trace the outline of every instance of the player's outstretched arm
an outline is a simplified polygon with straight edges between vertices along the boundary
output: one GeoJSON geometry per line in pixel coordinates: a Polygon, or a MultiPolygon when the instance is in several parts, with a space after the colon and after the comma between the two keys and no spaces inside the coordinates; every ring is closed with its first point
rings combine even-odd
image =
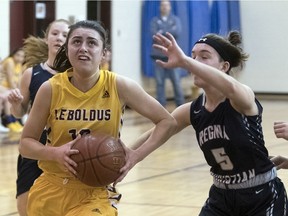
{"type": "Polygon", "coordinates": [[[275,164],[275,165],[277,169],[288,169],[288,158],[286,157],[280,156],[276,156],[269,159],[275,164]]]}
{"type": "Polygon", "coordinates": [[[278,121],[274,122],[274,132],[277,138],[282,138],[288,140],[288,122],[281,121],[278,121]]]}

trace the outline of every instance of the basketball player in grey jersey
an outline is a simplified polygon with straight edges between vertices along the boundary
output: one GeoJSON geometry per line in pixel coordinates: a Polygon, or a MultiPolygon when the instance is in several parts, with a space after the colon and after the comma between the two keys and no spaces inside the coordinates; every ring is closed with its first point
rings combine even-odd
{"type": "MultiPolygon", "coordinates": [[[[240,33],[232,30],[226,38],[213,34],[207,34],[196,42],[192,50],[192,58],[185,55],[171,34],[167,32],[166,37],[160,34],[153,35],[158,44],[152,45],[168,57],[168,62],[157,60],[158,65],[167,68],[181,67],[194,74],[194,84],[205,91],[193,102],[187,103],[175,109],[172,114],[178,124],[175,134],[179,132],[191,124],[196,132],[198,143],[210,167],[213,183],[210,189],[209,196],[199,215],[204,216],[281,216],[287,215],[287,198],[284,186],[278,177],[274,164],[270,161],[263,137],[262,128],[262,106],[256,98],[252,90],[229,75],[231,70],[242,67],[248,56],[240,49],[241,39],[240,33]]],[[[154,132],[152,128],[134,144],[134,150],[128,153],[128,161],[121,171],[123,175],[116,181],[121,181],[130,169],[155,149],[159,147],[162,143],[153,146],[148,144],[150,136],[154,132]]]]}

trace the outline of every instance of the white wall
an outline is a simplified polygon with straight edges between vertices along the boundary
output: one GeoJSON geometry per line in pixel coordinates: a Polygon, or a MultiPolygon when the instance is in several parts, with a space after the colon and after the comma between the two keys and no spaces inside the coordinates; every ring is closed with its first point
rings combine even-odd
{"type": "Polygon", "coordinates": [[[76,22],[81,20],[85,20],[87,16],[87,11],[86,6],[87,8],[87,2],[82,0],[72,0],[74,1],[68,0],[56,0],[56,19],[65,19],[76,22]]]}
{"type": "Polygon", "coordinates": [[[1,43],[0,50],[0,58],[4,59],[5,57],[9,55],[10,45],[10,25],[9,27],[10,19],[10,1],[8,0],[1,0],[0,3],[0,16],[1,14],[0,23],[0,33],[1,31],[0,38],[1,43]]]}
{"type": "Polygon", "coordinates": [[[141,75],[141,58],[140,54],[141,44],[141,0],[112,0],[112,12],[111,30],[112,60],[112,68],[115,72],[133,79],[140,84],[142,84],[141,75]]]}
{"type": "Polygon", "coordinates": [[[288,31],[288,17],[287,13],[288,7],[288,1],[275,0],[271,1],[265,1],[255,0],[251,1],[245,0],[240,1],[241,11],[241,16],[244,50],[250,54],[250,58],[249,58],[244,71],[240,76],[240,80],[252,88],[255,92],[266,93],[288,93],[288,37],[287,39],[288,31]]]}

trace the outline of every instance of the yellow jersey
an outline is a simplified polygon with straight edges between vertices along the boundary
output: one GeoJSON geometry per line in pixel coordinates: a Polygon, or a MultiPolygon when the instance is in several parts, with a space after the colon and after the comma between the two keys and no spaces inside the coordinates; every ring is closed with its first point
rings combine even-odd
{"type": "MultiPolygon", "coordinates": [[[[50,110],[50,114],[48,118],[46,128],[48,133],[46,145],[56,146],[60,146],[67,143],[76,138],[77,134],[89,131],[94,132],[98,131],[102,133],[108,134],[116,138],[120,137],[120,133],[123,123],[122,118],[124,113],[124,109],[121,105],[118,95],[116,84],[116,74],[106,70],[100,70],[100,76],[98,82],[88,91],[84,93],[71,84],[70,80],[74,73],[68,70],[66,72],[57,74],[49,80],[52,88],[52,96],[50,110]]],[[[58,163],[53,161],[39,161],[39,166],[44,172],[63,178],[68,178],[73,175],[68,172],[66,172],[61,169],[58,163]]]]}
{"type": "Polygon", "coordinates": [[[19,64],[15,64],[13,58],[11,57],[7,57],[9,58],[4,59],[2,63],[1,63],[3,67],[3,71],[1,72],[0,81],[1,85],[7,88],[12,88],[9,83],[8,81],[7,74],[6,69],[7,71],[7,65],[8,63],[12,63],[14,66],[12,81],[14,83],[16,83],[16,86],[19,86],[19,84],[23,69],[24,69],[22,65],[23,64],[17,63],[19,64]]]}

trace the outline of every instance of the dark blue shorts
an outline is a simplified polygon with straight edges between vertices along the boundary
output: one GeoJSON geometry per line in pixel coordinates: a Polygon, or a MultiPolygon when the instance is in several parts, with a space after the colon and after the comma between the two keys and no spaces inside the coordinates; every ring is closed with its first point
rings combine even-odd
{"type": "Polygon", "coordinates": [[[25,158],[23,158],[20,154],[18,157],[17,171],[18,170],[16,183],[17,185],[17,190],[16,197],[17,197],[23,193],[24,193],[30,190],[30,188],[33,184],[35,180],[36,179],[41,175],[42,171],[38,166],[38,161],[25,158]]]}
{"type": "Polygon", "coordinates": [[[218,188],[214,185],[211,186],[209,193],[209,197],[206,201],[199,215],[200,216],[267,216],[265,215],[274,216],[285,216],[287,213],[287,207],[288,209],[286,191],[283,184],[279,178],[276,178],[271,181],[262,185],[250,188],[244,189],[222,189],[218,188]]]}
{"type": "MultiPolygon", "coordinates": [[[[39,161],[30,159],[24,158],[20,155],[18,157],[17,167],[16,194],[16,198],[23,193],[29,191],[35,180],[41,175],[42,171],[38,166],[38,162],[39,161]]],[[[45,144],[47,138],[46,131],[44,131],[41,136],[40,140],[39,141],[43,144],[45,144]]]]}

